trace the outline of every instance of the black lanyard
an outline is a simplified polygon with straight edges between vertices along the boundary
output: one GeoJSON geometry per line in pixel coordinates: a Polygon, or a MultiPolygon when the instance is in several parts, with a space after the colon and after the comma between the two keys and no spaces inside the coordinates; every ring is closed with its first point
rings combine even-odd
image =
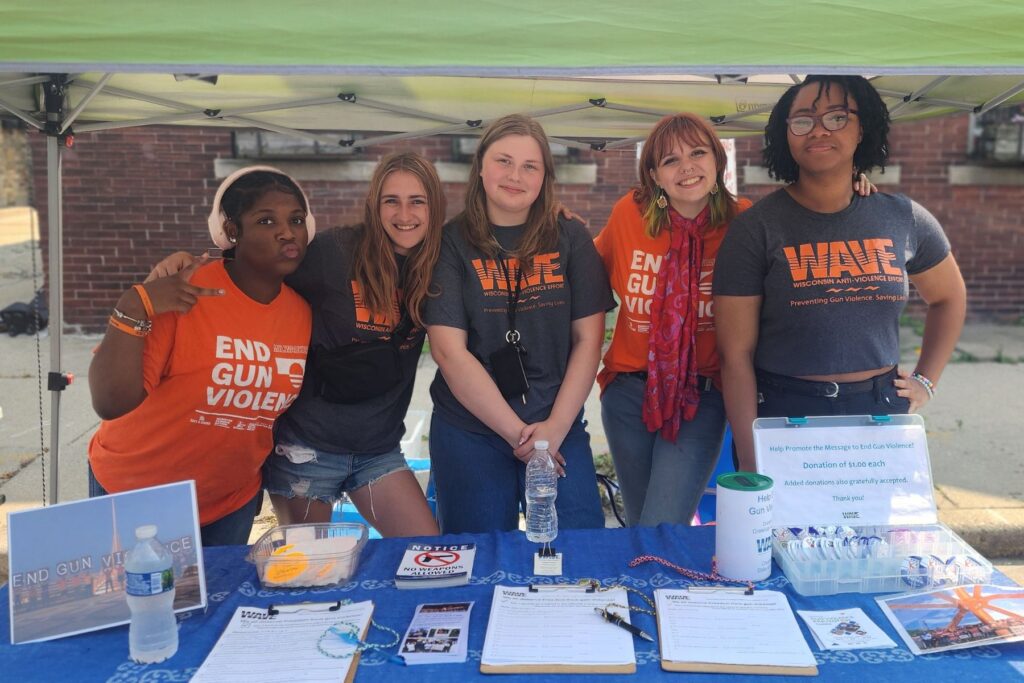
{"type": "Polygon", "coordinates": [[[507,312],[509,323],[509,330],[506,336],[506,341],[517,346],[520,340],[520,335],[515,325],[517,308],[521,291],[521,270],[517,263],[515,274],[515,288],[513,289],[508,267],[505,257],[498,258],[498,263],[505,280],[507,289],[507,312]]]}

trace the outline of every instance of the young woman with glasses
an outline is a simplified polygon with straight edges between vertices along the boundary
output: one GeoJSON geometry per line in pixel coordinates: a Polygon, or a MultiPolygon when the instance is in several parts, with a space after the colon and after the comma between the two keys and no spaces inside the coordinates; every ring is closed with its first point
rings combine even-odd
{"type": "Polygon", "coordinates": [[[866,78],[853,76],[812,76],[788,90],[774,107],[766,128],[764,157],[770,174],[788,185],[765,198],[734,221],[717,257],[713,286],[724,395],[741,469],[755,470],[751,424],[755,417],[901,413],[914,412],[930,399],[962,329],[966,306],[964,283],[941,226],[927,210],[903,195],[878,193],[864,197],[851,192],[851,176],[886,164],[890,119],[884,102],[866,78]],[[912,374],[899,370],[899,319],[907,301],[909,279],[928,307],[920,357],[912,374]]]}

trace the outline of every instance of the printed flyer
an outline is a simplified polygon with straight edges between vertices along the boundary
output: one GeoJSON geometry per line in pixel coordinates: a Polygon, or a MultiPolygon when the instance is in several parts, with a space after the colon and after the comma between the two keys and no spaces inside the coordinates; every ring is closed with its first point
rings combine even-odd
{"type": "Polygon", "coordinates": [[[1024,640],[1024,587],[1010,587],[981,584],[975,584],[875,598],[912,652],[918,655],[977,646],[1013,642],[1024,640]]]}

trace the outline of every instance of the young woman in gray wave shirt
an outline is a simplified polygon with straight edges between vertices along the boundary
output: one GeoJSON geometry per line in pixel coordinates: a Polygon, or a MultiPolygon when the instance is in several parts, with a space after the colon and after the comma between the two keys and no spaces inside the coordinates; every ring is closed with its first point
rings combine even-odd
{"type": "Polygon", "coordinates": [[[865,198],[851,192],[850,179],[855,173],[884,166],[888,153],[889,114],[883,101],[866,78],[851,76],[812,76],[783,95],[772,111],[766,131],[765,163],[773,176],[790,184],[762,200],[734,221],[718,255],[714,278],[715,310],[726,410],[733,429],[740,469],[754,471],[752,422],[755,417],[903,413],[916,411],[930,399],[962,329],[966,306],[965,286],[940,225],[928,211],[905,196],[877,193],[865,198]],[[899,370],[898,325],[908,297],[908,278],[928,306],[919,360],[912,374],[899,370]]]}

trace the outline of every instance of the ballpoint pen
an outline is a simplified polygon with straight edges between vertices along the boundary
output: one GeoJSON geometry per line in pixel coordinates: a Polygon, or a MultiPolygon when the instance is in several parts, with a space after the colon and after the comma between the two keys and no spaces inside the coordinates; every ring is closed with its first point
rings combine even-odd
{"type": "Polygon", "coordinates": [[[650,642],[654,642],[654,638],[639,628],[626,621],[620,616],[608,610],[600,608],[594,608],[595,612],[604,618],[608,622],[624,629],[637,637],[641,638],[650,642]]]}

